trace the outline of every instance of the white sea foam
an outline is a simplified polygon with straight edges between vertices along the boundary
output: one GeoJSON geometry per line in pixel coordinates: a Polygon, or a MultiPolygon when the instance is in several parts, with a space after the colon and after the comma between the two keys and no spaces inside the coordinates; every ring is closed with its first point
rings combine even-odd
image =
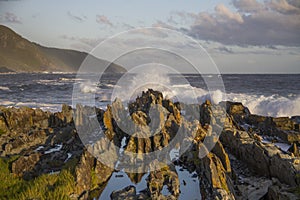
{"type": "MultiPolygon", "coordinates": [[[[196,88],[189,85],[185,85],[185,87],[179,86],[174,85],[172,88],[174,93],[175,90],[175,95],[180,94],[185,97],[184,101],[191,104],[191,99],[195,94],[200,104],[201,103],[208,99],[215,103],[219,103],[220,101],[227,100],[236,102],[240,102],[249,109],[251,113],[260,115],[277,117],[284,116],[291,116],[300,115],[300,94],[296,98],[293,94],[293,98],[289,98],[277,95],[273,95],[269,96],[249,94],[234,93],[230,93],[226,94],[219,90],[213,91],[208,92],[208,91],[200,88],[196,88]]],[[[163,94],[170,96],[167,92],[163,94]]]]}
{"type": "Polygon", "coordinates": [[[34,109],[39,108],[45,111],[47,111],[56,112],[61,111],[61,104],[53,103],[55,104],[46,103],[28,102],[19,102],[7,101],[3,100],[5,101],[0,101],[0,106],[15,107],[17,108],[25,106],[29,107],[34,109]]]}
{"type": "Polygon", "coordinates": [[[57,81],[58,80],[53,80],[49,79],[51,80],[43,79],[41,80],[37,80],[36,83],[43,85],[64,85],[65,83],[57,81]]]}
{"type": "Polygon", "coordinates": [[[43,73],[50,74],[48,73],[55,74],[74,74],[74,72],[65,72],[57,71],[55,72],[45,72],[43,73]]]}
{"type": "Polygon", "coordinates": [[[97,86],[91,82],[89,81],[84,82],[80,83],[80,88],[81,92],[86,93],[95,93],[97,90],[97,86]]]}
{"type": "Polygon", "coordinates": [[[176,83],[172,83],[171,79],[167,74],[169,73],[168,69],[158,68],[157,66],[150,69],[144,70],[140,72],[135,76],[130,76],[126,75],[122,77],[114,88],[111,100],[112,102],[117,97],[125,101],[133,101],[136,97],[141,95],[142,91],[146,91],[150,88],[154,90],[161,91],[165,97],[174,101],[179,101],[185,103],[200,103],[198,102],[209,98],[216,103],[220,102],[223,98],[222,92],[218,91],[214,91],[210,93],[205,90],[200,88],[192,87],[185,77],[181,75],[176,76],[176,83]]]}
{"type": "Polygon", "coordinates": [[[62,104],[56,103],[50,104],[52,103],[46,103],[28,102],[22,102],[4,101],[0,101],[0,106],[13,107],[19,108],[24,106],[29,107],[35,109],[39,108],[40,109],[45,110],[43,111],[57,112],[61,111],[62,104]]]}
{"type": "Polygon", "coordinates": [[[291,99],[281,96],[276,95],[266,96],[262,95],[246,94],[232,93],[224,94],[220,91],[215,91],[211,92],[211,95],[203,94],[202,91],[197,93],[199,101],[202,102],[206,99],[211,99],[215,103],[221,102],[225,95],[227,100],[235,102],[240,102],[249,109],[252,114],[256,114],[266,116],[278,117],[285,116],[291,116],[300,115],[300,95],[296,98],[291,99]]]}
{"type": "Polygon", "coordinates": [[[10,101],[3,100],[5,101],[0,101],[0,105],[5,106],[11,106],[15,104],[14,102],[10,101]]]}
{"type": "Polygon", "coordinates": [[[232,101],[239,102],[248,107],[251,113],[256,114],[267,116],[279,117],[280,116],[289,116],[300,115],[300,96],[296,97],[298,98],[289,99],[285,97],[276,95],[269,96],[259,95],[239,94],[233,93],[229,93],[231,94],[227,94],[227,98],[232,101]]]}
{"type": "Polygon", "coordinates": [[[9,91],[10,91],[10,88],[5,86],[0,86],[0,90],[9,91]]]}
{"type": "Polygon", "coordinates": [[[59,81],[70,82],[78,81],[82,81],[85,79],[77,78],[63,78],[65,77],[61,78],[60,77],[59,81]]]}
{"type": "Polygon", "coordinates": [[[124,81],[119,83],[121,88],[118,88],[116,93],[115,91],[112,96],[112,102],[117,96],[123,100],[132,100],[143,91],[145,91],[149,88],[163,92],[164,97],[186,103],[201,103],[208,99],[217,104],[222,101],[227,100],[236,102],[240,102],[249,109],[251,113],[260,115],[277,117],[284,116],[291,116],[300,115],[300,95],[290,94],[289,98],[278,95],[274,95],[268,96],[251,94],[241,93],[225,93],[220,90],[209,91],[191,86],[188,82],[184,82],[184,79],[175,84],[171,84],[170,78],[166,74],[154,72],[150,70],[135,77],[131,77],[124,81]],[[136,93],[134,95],[130,94],[132,90],[136,93]]]}

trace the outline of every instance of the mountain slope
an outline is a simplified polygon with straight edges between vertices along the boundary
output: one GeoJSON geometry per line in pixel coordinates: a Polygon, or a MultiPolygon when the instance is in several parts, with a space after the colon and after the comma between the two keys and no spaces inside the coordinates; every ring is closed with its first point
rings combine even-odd
{"type": "MultiPolygon", "coordinates": [[[[72,72],[76,72],[79,68],[81,64],[88,55],[87,53],[73,50],[60,49],[56,48],[51,48],[45,47],[29,41],[16,33],[7,27],[0,24],[0,68],[6,68],[9,70],[20,72],[38,72],[47,71],[51,72],[55,71],[72,72]]],[[[122,73],[126,71],[123,67],[115,64],[111,64],[109,68],[105,72],[118,73],[122,73]]],[[[95,66],[94,68],[107,66],[108,62],[100,59],[98,59],[92,56],[91,58],[92,62],[95,66]]]]}

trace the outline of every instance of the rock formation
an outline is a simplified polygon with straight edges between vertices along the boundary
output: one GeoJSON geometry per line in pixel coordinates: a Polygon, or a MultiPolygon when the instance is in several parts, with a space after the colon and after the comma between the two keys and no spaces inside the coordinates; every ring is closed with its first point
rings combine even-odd
{"type": "Polygon", "coordinates": [[[105,110],[78,105],[73,109],[69,106],[63,104],[61,112],[52,113],[38,109],[33,109],[25,107],[17,108],[10,108],[0,107],[0,164],[5,167],[0,172],[0,177],[9,177],[10,182],[5,182],[5,186],[0,184],[0,189],[7,192],[0,195],[0,199],[15,198],[45,198],[55,194],[72,199],[87,199],[98,198],[115,170],[93,157],[108,149],[112,152],[109,157],[104,157],[120,169],[125,169],[129,158],[134,163],[139,164],[139,169],[144,169],[145,173],[127,173],[133,185],[126,185],[122,190],[111,192],[110,199],[178,199],[181,194],[181,187],[176,166],[179,166],[197,175],[202,199],[299,199],[300,189],[300,167],[299,146],[300,136],[299,127],[300,121],[299,116],[274,118],[254,115],[240,103],[232,102],[222,102],[216,105],[207,100],[203,104],[195,105],[187,105],[164,99],[162,93],[149,89],[134,101],[129,103],[127,111],[119,98],[105,110]],[[147,170],[148,159],[142,155],[168,148],[173,139],[179,148],[180,157],[176,158],[167,166],[163,162],[172,161],[170,157],[160,157],[154,158],[156,162],[150,164],[158,170],[149,171],[146,179],[148,187],[139,192],[134,184],[140,182],[147,170]],[[97,130],[101,128],[107,140],[124,151],[119,151],[112,145],[105,143],[104,138],[88,135],[79,137],[78,132],[83,131],[97,130]],[[34,185],[38,185],[43,178],[49,181],[43,185],[46,189],[39,192],[33,190],[34,185]],[[16,193],[11,188],[17,181],[19,185],[29,185],[16,193]],[[204,140],[215,143],[214,147],[210,152],[204,140]],[[185,133],[184,137],[176,137],[179,131],[185,133]],[[164,187],[168,189],[168,194],[163,194],[164,187]],[[94,144],[84,146],[91,140],[94,144]],[[129,157],[130,153],[134,153],[135,157],[129,157]],[[68,185],[69,189],[59,189],[68,185]]]}

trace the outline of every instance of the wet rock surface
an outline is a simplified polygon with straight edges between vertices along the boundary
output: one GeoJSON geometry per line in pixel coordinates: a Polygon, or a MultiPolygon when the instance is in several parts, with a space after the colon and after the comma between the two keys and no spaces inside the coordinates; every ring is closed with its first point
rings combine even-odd
{"type": "MultiPolygon", "coordinates": [[[[181,188],[187,184],[187,180],[179,180],[179,167],[188,171],[192,177],[198,179],[201,195],[192,198],[200,199],[299,199],[300,181],[300,168],[299,145],[300,140],[299,123],[299,116],[275,118],[254,115],[240,103],[232,102],[222,102],[217,105],[213,104],[208,100],[198,105],[189,105],[173,102],[163,97],[162,93],[149,89],[134,101],[125,106],[118,99],[105,110],[78,105],[73,109],[69,106],[63,104],[61,112],[52,113],[26,107],[18,108],[12,108],[0,107],[0,155],[2,160],[11,160],[7,166],[14,179],[31,182],[44,176],[58,176],[67,172],[71,174],[70,180],[72,187],[65,192],[67,197],[71,199],[88,199],[99,198],[107,183],[113,178],[123,178],[112,176],[115,166],[118,170],[127,169],[129,161],[136,164],[136,169],[127,174],[132,184],[126,185],[110,194],[110,199],[183,199],[181,188]],[[176,145],[179,155],[174,157],[168,154],[155,157],[147,157],[143,155],[166,149],[173,140],[176,145]],[[78,132],[98,130],[101,128],[108,142],[97,135],[79,135],[78,132]],[[101,158],[111,162],[113,166],[107,166],[94,156],[106,150],[111,152],[109,156],[101,158]],[[146,187],[141,190],[136,188],[146,173],[146,187]],[[210,151],[206,141],[216,144],[210,151]],[[146,165],[150,165],[158,170],[149,171],[146,165]],[[177,137],[178,131],[185,133],[184,137],[177,137]],[[145,173],[137,173],[143,169],[145,173]],[[163,164],[169,161],[169,165],[163,164]],[[155,161],[150,162],[150,158],[155,161]]],[[[56,187],[62,187],[57,183],[48,187],[50,191],[54,191],[56,187]]]]}

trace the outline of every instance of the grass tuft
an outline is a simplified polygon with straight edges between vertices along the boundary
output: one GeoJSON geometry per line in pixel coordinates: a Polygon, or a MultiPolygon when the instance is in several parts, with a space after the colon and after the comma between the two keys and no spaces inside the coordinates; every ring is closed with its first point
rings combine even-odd
{"type": "Polygon", "coordinates": [[[74,177],[71,172],[67,169],[63,169],[59,174],[44,174],[30,181],[26,181],[21,178],[14,175],[10,172],[10,166],[13,161],[17,159],[15,156],[10,158],[0,158],[0,199],[36,199],[70,199],[70,195],[75,192],[75,184],[74,177]]]}

